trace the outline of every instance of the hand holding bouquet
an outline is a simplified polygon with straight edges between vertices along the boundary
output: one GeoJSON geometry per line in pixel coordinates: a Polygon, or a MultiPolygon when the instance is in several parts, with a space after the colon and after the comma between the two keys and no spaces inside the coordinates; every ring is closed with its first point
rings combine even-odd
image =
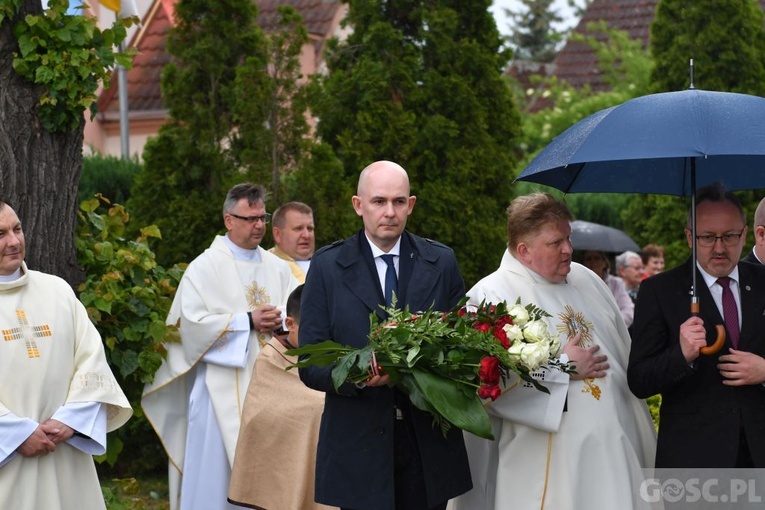
{"type": "Polygon", "coordinates": [[[541,391],[548,392],[530,373],[544,365],[568,371],[568,366],[555,361],[561,349],[558,339],[551,334],[544,318],[550,315],[531,304],[522,306],[519,300],[509,308],[506,303],[466,306],[466,299],[451,311],[444,313],[432,310],[410,314],[408,309],[385,308],[388,319],[381,323],[375,313],[370,314],[370,331],[368,344],[360,350],[330,341],[306,346],[287,352],[301,357],[296,367],[311,365],[327,366],[333,365],[332,378],[336,389],[346,381],[358,383],[381,371],[390,375],[390,384],[404,391],[416,407],[431,414],[444,433],[453,425],[482,437],[492,439],[491,425],[481,399],[497,399],[502,393],[500,384],[512,371],[541,391]]]}

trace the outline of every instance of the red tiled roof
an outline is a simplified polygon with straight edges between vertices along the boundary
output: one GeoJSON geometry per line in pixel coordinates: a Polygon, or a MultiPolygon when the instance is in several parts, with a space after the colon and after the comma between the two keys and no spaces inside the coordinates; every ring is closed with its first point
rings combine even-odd
{"type": "Polygon", "coordinates": [[[277,8],[282,5],[289,5],[293,7],[301,14],[303,22],[309,34],[317,36],[322,39],[326,37],[331,29],[331,25],[339,4],[338,0],[255,0],[258,6],[259,12],[258,25],[265,30],[276,28],[278,17],[277,8]]]}
{"type": "MultiPolygon", "coordinates": [[[[614,28],[628,32],[632,38],[640,39],[647,47],[650,33],[650,25],[654,18],[658,0],[593,0],[582,17],[574,32],[585,33],[588,23],[604,20],[609,28],[614,28]]],[[[591,48],[584,42],[576,42],[569,40],[557,55],[553,61],[555,68],[554,74],[560,79],[576,87],[581,87],[588,83],[594,91],[603,91],[609,88],[601,78],[602,73],[597,67],[597,58],[591,48]]],[[[761,7],[765,10],[765,0],[759,0],[761,7]]]]}
{"type": "MultiPolygon", "coordinates": [[[[653,20],[658,0],[593,0],[580,20],[574,32],[585,33],[589,24],[603,19],[609,27],[628,32],[632,38],[641,39],[647,46],[649,36],[650,24],[653,20]]],[[[556,77],[578,88],[588,83],[594,91],[601,91],[610,88],[600,78],[601,72],[597,67],[597,57],[587,43],[569,40],[557,55],[553,61],[556,77]]]]}
{"type": "MultiPolygon", "coordinates": [[[[160,79],[163,66],[170,61],[170,57],[165,51],[165,43],[168,32],[172,24],[163,2],[155,2],[144,19],[144,25],[137,33],[131,46],[135,46],[138,51],[133,63],[133,67],[127,73],[128,92],[128,111],[135,112],[164,111],[160,87],[160,79]]],[[[105,91],[98,100],[98,110],[108,116],[110,112],[119,112],[119,89],[117,76],[115,72],[110,83],[110,88],[105,91]]]]}

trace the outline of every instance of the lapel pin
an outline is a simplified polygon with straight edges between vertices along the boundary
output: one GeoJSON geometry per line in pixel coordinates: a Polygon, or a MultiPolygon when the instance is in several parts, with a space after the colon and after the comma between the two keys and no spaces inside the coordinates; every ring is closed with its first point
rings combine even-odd
{"type": "Polygon", "coordinates": [[[744,290],[751,291],[751,287],[748,285],[746,285],[745,288],[746,289],[744,290]]]}

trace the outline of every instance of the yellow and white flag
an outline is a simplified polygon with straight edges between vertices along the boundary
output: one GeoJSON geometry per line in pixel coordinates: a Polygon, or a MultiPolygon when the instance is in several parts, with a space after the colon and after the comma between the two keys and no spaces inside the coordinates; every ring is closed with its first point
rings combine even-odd
{"type": "Polygon", "coordinates": [[[98,0],[102,5],[111,10],[119,13],[121,17],[126,18],[124,17],[140,16],[134,0],[98,0]]]}

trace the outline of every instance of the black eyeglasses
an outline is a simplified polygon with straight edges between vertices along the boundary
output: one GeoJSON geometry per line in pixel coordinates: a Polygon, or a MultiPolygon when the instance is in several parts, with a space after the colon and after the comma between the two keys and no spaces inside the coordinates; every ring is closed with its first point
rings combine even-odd
{"type": "Polygon", "coordinates": [[[710,234],[704,235],[697,235],[696,238],[698,245],[704,247],[711,247],[715,245],[718,239],[726,246],[733,246],[737,244],[743,234],[744,228],[739,233],[729,233],[718,236],[710,234]]]}
{"type": "Polygon", "coordinates": [[[235,218],[246,222],[250,224],[254,224],[260,221],[266,224],[270,222],[271,218],[271,214],[267,213],[263,215],[257,216],[242,216],[232,213],[227,213],[231,216],[235,218]]]}

